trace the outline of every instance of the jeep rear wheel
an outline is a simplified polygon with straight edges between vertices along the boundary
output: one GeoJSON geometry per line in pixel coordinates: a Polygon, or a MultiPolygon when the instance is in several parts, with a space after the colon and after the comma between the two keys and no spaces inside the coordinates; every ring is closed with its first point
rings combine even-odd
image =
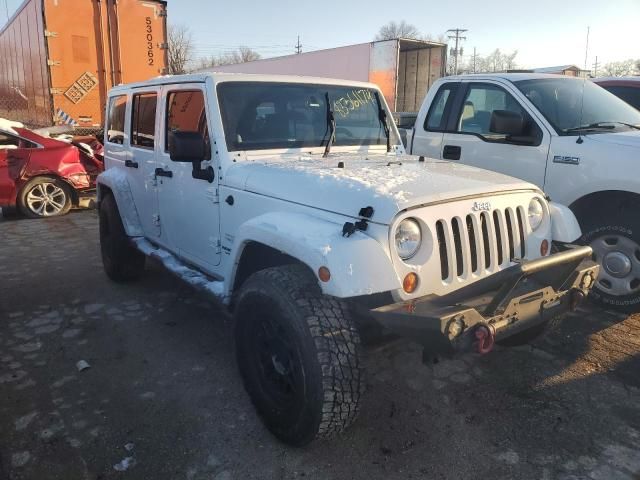
{"type": "Polygon", "coordinates": [[[594,215],[583,228],[583,235],[580,239],[580,243],[591,246],[594,253],[594,260],[600,264],[600,272],[590,297],[605,306],[614,308],[629,313],[637,312],[640,308],[640,222],[633,217],[634,213],[626,211],[626,214],[610,215],[594,215]]]}
{"type": "Polygon", "coordinates": [[[237,360],[245,387],[258,413],[269,430],[284,443],[301,446],[319,438],[328,437],[342,431],[356,419],[364,386],[361,363],[359,337],[346,307],[340,300],[322,294],[313,275],[303,265],[289,265],[262,270],[252,275],[243,285],[237,298],[235,317],[235,335],[237,360]]]}
{"type": "Polygon", "coordinates": [[[105,196],[100,205],[99,218],[99,227],[101,254],[104,270],[110,279],[117,282],[130,281],[138,278],[143,274],[146,256],[132,246],[124,228],[117,205],[113,196],[109,194],[105,196]]]}
{"type": "Polygon", "coordinates": [[[37,218],[58,216],[67,214],[71,208],[73,203],[71,188],[63,181],[57,178],[45,177],[35,177],[28,182],[21,191],[18,197],[18,204],[21,212],[26,216],[32,218],[37,218]]]}

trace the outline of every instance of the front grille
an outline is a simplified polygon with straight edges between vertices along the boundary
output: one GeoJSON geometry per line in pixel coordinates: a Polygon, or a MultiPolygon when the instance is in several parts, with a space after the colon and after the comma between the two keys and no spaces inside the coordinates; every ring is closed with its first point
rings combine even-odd
{"type": "Polygon", "coordinates": [[[465,279],[472,274],[479,274],[486,270],[494,270],[507,266],[516,258],[524,258],[526,250],[525,239],[524,211],[522,207],[513,208],[509,207],[503,210],[494,210],[492,214],[485,212],[469,214],[465,218],[455,217],[448,219],[441,219],[436,222],[436,235],[440,257],[441,275],[442,280],[451,280],[455,277],[465,279]]]}

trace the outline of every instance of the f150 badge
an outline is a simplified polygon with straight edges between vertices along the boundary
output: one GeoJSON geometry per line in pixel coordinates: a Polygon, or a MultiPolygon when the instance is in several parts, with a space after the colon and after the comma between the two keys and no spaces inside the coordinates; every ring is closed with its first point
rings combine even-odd
{"type": "Polygon", "coordinates": [[[489,211],[491,210],[491,206],[490,202],[474,202],[474,203],[472,207],[472,211],[489,211]]]}
{"type": "Polygon", "coordinates": [[[557,155],[553,157],[553,162],[556,163],[566,164],[573,165],[579,165],[580,163],[580,157],[564,156],[557,155]]]}

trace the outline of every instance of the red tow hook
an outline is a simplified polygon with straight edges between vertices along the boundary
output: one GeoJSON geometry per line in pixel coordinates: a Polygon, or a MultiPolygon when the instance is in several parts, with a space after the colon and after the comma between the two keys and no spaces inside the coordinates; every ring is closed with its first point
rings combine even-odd
{"type": "Polygon", "coordinates": [[[474,344],[477,352],[481,354],[486,354],[492,351],[495,344],[495,330],[492,325],[487,326],[483,325],[477,327],[475,331],[475,336],[477,340],[474,344]]]}

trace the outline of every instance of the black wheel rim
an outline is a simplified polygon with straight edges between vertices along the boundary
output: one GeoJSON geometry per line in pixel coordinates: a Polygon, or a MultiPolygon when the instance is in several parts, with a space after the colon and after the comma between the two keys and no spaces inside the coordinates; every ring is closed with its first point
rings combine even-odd
{"type": "Polygon", "coordinates": [[[250,360],[256,371],[261,390],[272,411],[283,410],[289,411],[297,404],[303,393],[302,370],[301,360],[296,347],[290,335],[276,316],[269,313],[264,312],[255,315],[249,333],[254,341],[250,353],[250,360]]]}

